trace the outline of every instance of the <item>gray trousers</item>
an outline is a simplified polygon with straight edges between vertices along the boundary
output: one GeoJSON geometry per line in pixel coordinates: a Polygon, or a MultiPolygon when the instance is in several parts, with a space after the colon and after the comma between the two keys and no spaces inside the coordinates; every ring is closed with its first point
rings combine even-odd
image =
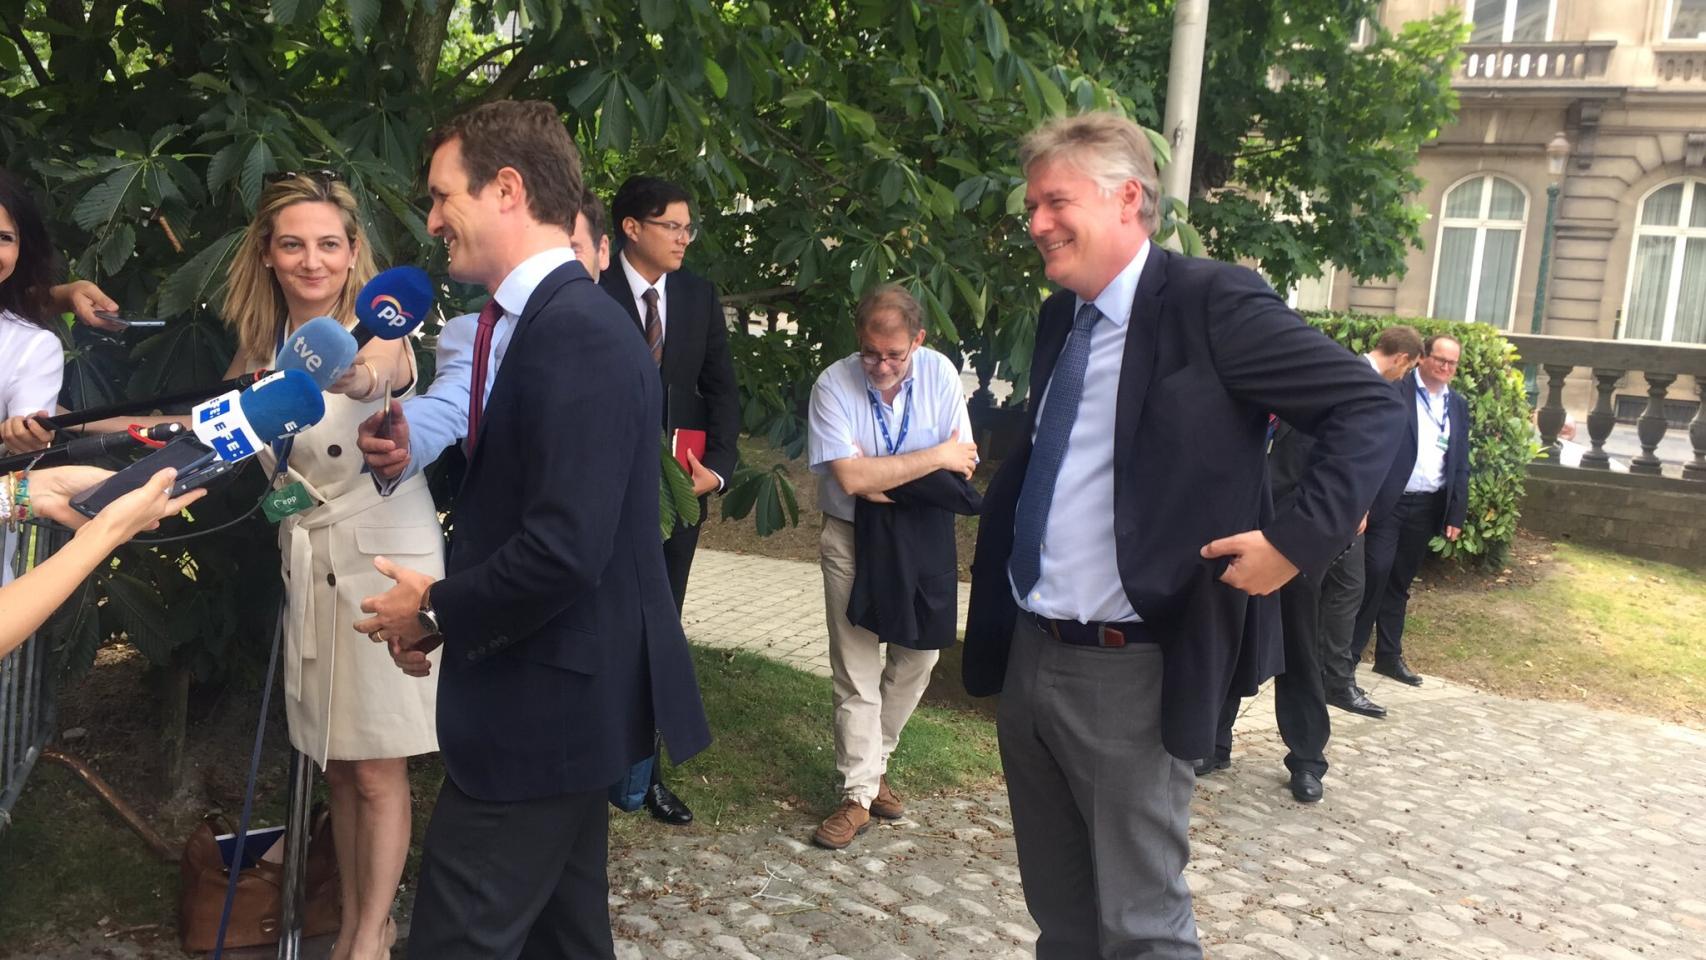
{"type": "Polygon", "coordinates": [[[1054,641],[1022,610],[1015,628],[1005,686],[998,708],[998,731],[1027,906],[1041,932],[1035,948],[1038,960],[1196,960],[1202,957],[1184,868],[1189,856],[1188,823],[1195,779],[1191,764],[1168,755],[1160,740],[1161,650],[1152,643],[1114,649],[1072,646],[1054,641]]]}
{"type": "Polygon", "coordinates": [[[1354,625],[1365,591],[1364,534],[1358,534],[1347,549],[1328,568],[1322,578],[1320,598],[1320,657],[1323,685],[1328,696],[1348,692],[1355,684],[1354,625]]]}

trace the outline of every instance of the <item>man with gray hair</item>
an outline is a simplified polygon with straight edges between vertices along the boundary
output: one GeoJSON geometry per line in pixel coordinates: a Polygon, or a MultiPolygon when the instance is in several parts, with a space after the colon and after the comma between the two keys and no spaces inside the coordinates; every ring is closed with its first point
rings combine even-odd
{"type": "Polygon", "coordinates": [[[1277,606],[1270,595],[1298,573],[1317,578],[1352,535],[1390,461],[1385,444],[1399,424],[1403,406],[1369,365],[1308,326],[1252,270],[1174,254],[1149,241],[1158,226],[1159,181],[1145,135],[1135,123],[1108,112],[1050,121],[1021,143],[1029,230],[1047,277],[1061,288],[1041,308],[1032,362],[1029,439],[992,479],[983,503],[963,661],[965,685],[974,696],[999,693],[998,730],[1027,904],[1039,927],[1038,960],[1201,958],[1185,876],[1193,761],[1212,751],[1218,711],[1228,692],[1249,693],[1277,668],[1277,606]],[[1290,508],[1276,515],[1269,502],[1264,454],[1270,412],[1316,438],[1315,452],[1290,508]]]}
{"type": "Polygon", "coordinates": [[[840,850],[869,827],[872,815],[891,820],[904,815],[903,804],[886,779],[887,763],[905,724],[921,698],[939,654],[937,649],[915,649],[850,622],[848,610],[855,579],[855,499],[886,502],[885,492],[943,470],[969,478],[978,463],[959,372],[947,357],[925,346],[920,303],[903,287],[890,283],[867,292],[856,308],[855,330],[860,350],[826,368],[812,388],[809,418],[809,464],[819,478],[819,505],[824,515],[820,543],[833,686],[835,750],[843,800],[812,836],[818,846],[840,850]]]}

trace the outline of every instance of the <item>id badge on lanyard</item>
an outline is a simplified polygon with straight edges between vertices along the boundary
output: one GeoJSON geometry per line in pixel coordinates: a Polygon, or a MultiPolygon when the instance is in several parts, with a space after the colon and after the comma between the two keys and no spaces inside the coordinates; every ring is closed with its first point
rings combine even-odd
{"type": "Polygon", "coordinates": [[[1449,450],[1450,440],[1449,392],[1442,397],[1442,405],[1446,409],[1436,421],[1428,396],[1418,383],[1417,388],[1418,397],[1422,403],[1425,414],[1438,431],[1435,442],[1438,449],[1444,452],[1449,450]]]}

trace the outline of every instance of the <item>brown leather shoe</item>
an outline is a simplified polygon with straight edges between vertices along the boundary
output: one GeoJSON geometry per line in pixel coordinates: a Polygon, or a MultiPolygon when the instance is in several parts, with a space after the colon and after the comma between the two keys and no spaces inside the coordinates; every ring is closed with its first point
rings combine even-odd
{"type": "Polygon", "coordinates": [[[850,798],[844,801],[816,830],[812,838],[815,844],[823,848],[839,850],[846,847],[859,835],[865,832],[870,826],[870,815],[866,808],[850,798]]]}
{"type": "Polygon", "coordinates": [[[901,819],[905,814],[905,809],[903,801],[892,789],[886,779],[886,774],[880,780],[878,793],[870,805],[869,812],[874,817],[890,820],[901,819]]]}

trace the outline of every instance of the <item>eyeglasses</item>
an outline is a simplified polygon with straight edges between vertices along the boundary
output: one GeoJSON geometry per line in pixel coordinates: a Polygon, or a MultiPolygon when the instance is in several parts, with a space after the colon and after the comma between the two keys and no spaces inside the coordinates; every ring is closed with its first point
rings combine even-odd
{"type": "Polygon", "coordinates": [[[860,351],[858,355],[861,363],[868,368],[877,368],[886,363],[898,366],[908,361],[916,348],[910,348],[900,355],[860,351]]]}
{"type": "Polygon", "coordinates": [[[265,174],[262,181],[268,185],[275,185],[299,177],[309,178],[323,184],[328,184],[342,182],[344,178],[339,172],[331,169],[319,169],[307,171],[276,171],[265,174]]]}
{"type": "Polygon", "coordinates": [[[1460,361],[1457,359],[1447,360],[1434,356],[1430,355],[1427,359],[1442,367],[1453,368],[1457,367],[1460,361]]]}
{"type": "Polygon", "coordinates": [[[696,240],[699,230],[699,225],[694,223],[683,224],[672,221],[665,221],[646,218],[641,220],[642,223],[649,224],[660,228],[673,235],[683,235],[688,242],[696,240]]]}

